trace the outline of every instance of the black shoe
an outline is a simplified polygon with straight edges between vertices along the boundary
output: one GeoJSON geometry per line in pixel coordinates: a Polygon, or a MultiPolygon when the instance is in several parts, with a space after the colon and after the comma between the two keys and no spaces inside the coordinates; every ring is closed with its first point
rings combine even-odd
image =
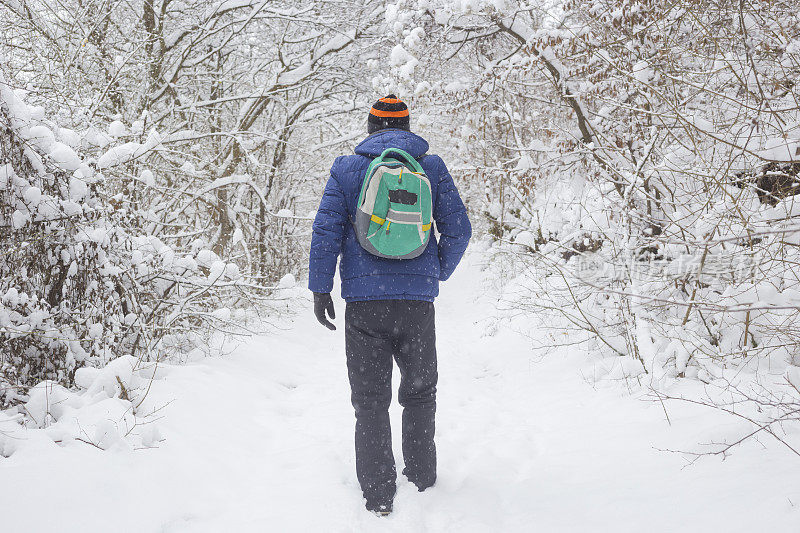
{"type": "Polygon", "coordinates": [[[366,505],[366,509],[371,512],[377,516],[382,517],[389,516],[392,511],[392,503],[377,504],[368,501],[366,505]]]}

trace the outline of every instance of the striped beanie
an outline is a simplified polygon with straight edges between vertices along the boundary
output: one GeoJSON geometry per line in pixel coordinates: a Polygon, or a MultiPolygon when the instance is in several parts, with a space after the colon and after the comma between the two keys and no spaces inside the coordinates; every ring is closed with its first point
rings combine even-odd
{"type": "Polygon", "coordinates": [[[371,134],[385,128],[396,128],[410,131],[410,115],[407,105],[393,94],[387,96],[376,101],[372,107],[368,116],[368,133],[371,134]]]}

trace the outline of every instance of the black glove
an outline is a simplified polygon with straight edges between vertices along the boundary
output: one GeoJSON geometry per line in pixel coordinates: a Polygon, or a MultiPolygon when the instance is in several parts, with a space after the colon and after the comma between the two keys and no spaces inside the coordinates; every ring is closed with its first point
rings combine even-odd
{"type": "Polygon", "coordinates": [[[318,321],[329,329],[332,330],[336,330],[336,326],[327,319],[325,312],[327,311],[331,319],[335,319],[335,313],[332,299],[330,293],[318,293],[314,292],[314,313],[318,321]]]}

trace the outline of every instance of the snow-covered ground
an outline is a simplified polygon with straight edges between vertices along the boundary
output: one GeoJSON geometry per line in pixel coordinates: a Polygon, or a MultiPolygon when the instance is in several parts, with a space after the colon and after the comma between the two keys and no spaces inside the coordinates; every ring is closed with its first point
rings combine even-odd
{"type": "MultiPolygon", "coordinates": [[[[768,439],[744,445],[725,461],[707,457],[689,466],[686,457],[658,449],[698,450],[698,445],[740,428],[724,415],[686,404],[667,404],[672,426],[668,426],[661,404],[643,401],[644,391],[617,383],[588,383],[581,374],[586,355],[576,351],[541,357],[530,352],[530,340],[501,325],[495,335],[485,335],[485,318],[493,314],[492,296],[483,293],[479,254],[473,254],[443,289],[437,307],[440,378],[438,419],[439,481],[431,490],[418,494],[401,476],[393,516],[378,519],[364,510],[355,476],[352,438],[353,422],[343,351],[343,302],[337,300],[338,332],[329,332],[314,321],[308,301],[295,319],[286,318],[277,334],[250,340],[227,355],[170,368],[165,378],[153,382],[148,405],[165,405],[158,423],[163,440],[153,449],[112,448],[104,451],[80,442],[23,446],[8,459],[0,458],[0,531],[58,532],[385,531],[539,531],[654,531],[797,532],[800,528],[800,459],[768,439]]],[[[399,432],[395,432],[396,459],[401,460],[399,432]]],[[[399,409],[393,407],[393,421],[399,422],[399,409]]]]}

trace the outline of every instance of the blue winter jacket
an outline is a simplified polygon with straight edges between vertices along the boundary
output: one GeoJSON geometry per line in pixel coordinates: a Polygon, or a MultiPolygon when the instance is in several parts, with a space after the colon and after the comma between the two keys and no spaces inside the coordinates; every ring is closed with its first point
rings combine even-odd
{"type": "Polygon", "coordinates": [[[383,129],[369,136],[355,148],[355,155],[337,157],[333,164],[313,226],[309,272],[309,288],[314,292],[331,293],[337,258],[341,255],[340,271],[342,297],[347,301],[390,299],[403,299],[433,301],[438,294],[438,283],[445,280],[452,274],[464,253],[471,235],[471,227],[464,204],[442,159],[435,155],[425,155],[430,145],[422,138],[408,131],[396,129],[383,129]],[[438,242],[433,231],[425,251],[417,258],[401,260],[381,258],[368,253],[357,241],[352,223],[361,186],[367,168],[371,161],[389,147],[401,148],[417,159],[431,182],[435,227],[441,236],[438,242]]]}

